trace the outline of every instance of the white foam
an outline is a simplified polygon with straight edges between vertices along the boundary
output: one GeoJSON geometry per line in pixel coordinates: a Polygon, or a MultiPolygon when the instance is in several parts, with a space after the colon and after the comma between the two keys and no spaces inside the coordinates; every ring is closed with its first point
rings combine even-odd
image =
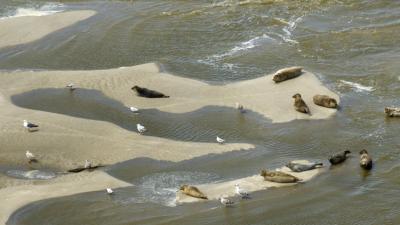
{"type": "Polygon", "coordinates": [[[1,19],[6,19],[19,17],[32,16],[44,16],[53,14],[64,11],[63,6],[64,8],[64,5],[60,3],[48,3],[38,8],[17,8],[12,14],[12,15],[0,18],[1,19]]]}
{"type": "Polygon", "coordinates": [[[235,55],[240,53],[254,48],[260,45],[263,41],[270,40],[275,40],[266,34],[263,34],[263,35],[255,37],[247,41],[242,42],[238,45],[234,47],[230,50],[227,52],[220,54],[216,54],[211,56],[206,60],[198,60],[198,62],[207,64],[211,61],[217,61],[227,57],[235,55]]]}
{"type": "Polygon", "coordinates": [[[376,90],[373,87],[369,86],[364,86],[358,83],[342,80],[339,81],[342,82],[342,83],[350,86],[357,92],[363,92],[365,91],[370,92],[376,90]]]}

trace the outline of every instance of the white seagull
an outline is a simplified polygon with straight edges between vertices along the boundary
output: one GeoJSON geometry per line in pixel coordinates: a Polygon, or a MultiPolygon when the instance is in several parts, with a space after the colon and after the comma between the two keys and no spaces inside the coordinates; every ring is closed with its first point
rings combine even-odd
{"type": "Polygon", "coordinates": [[[225,141],[225,140],[217,136],[216,139],[219,144],[223,144],[225,141]]]}
{"type": "Polygon", "coordinates": [[[249,193],[245,190],[241,188],[240,188],[239,184],[235,184],[235,187],[236,191],[235,189],[236,194],[242,197],[242,199],[249,198],[250,198],[250,197],[249,193]]]}
{"type": "Polygon", "coordinates": [[[143,133],[147,130],[146,129],[143,125],[139,124],[137,124],[137,129],[139,133],[143,133]]]}
{"type": "Polygon", "coordinates": [[[35,155],[29,151],[26,151],[26,155],[25,153],[27,160],[28,158],[29,162],[33,162],[37,161],[35,155]]]}
{"type": "Polygon", "coordinates": [[[131,112],[137,113],[139,110],[139,109],[132,106],[132,107],[129,108],[131,112]]]}
{"type": "Polygon", "coordinates": [[[26,120],[23,120],[23,126],[29,130],[33,128],[38,128],[39,126],[35,124],[31,123],[26,120]]]}
{"type": "Polygon", "coordinates": [[[107,194],[111,195],[112,194],[115,192],[110,188],[106,188],[107,194]]]}
{"type": "Polygon", "coordinates": [[[84,168],[87,169],[91,168],[92,166],[91,162],[89,160],[85,160],[85,163],[84,168]]]}
{"type": "Polygon", "coordinates": [[[69,88],[70,91],[72,91],[76,89],[75,85],[73,83],[69,83],[71,84],[66,85],[66,88],[69,88]]]}
{"type": "Polygon", "coordinates": [[[222,204],[226,206],[229,206],[234,204],[235,203],[231,200],[223,196],[222,195],[219,199],[221,203],[222,204]]]}
{"type": "Polygon", "coordinates": [[[241,103],[236,102],[235,105],[236,109],[237,109],[241,112],[243,113],[244,111],[245,113],[243,105],[239,104],[241,103]]]}

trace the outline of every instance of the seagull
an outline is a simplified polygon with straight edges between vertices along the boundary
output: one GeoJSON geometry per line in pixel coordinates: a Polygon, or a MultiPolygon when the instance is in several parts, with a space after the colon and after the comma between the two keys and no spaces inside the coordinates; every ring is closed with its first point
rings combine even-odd
{"type": "Polygon", "coordinates": [[[137,129],[139,133],[143,133],[147,130],[146,129],[143,125],[139,124],[137,124],[137,129]]]}
{"type": "Polygon", "coordinates": [[[37,161],[35,155],[29,151],[26,151],[26,154],[25,154],[27,158],[29,161],[29,163],[34,162],[36,162],[37,161]]]}
{"type": "Polygon", "coordinates": [[[225,141],[225,140],[217,136],[216,139],[219,144],[223,144],[225,141]]]}
{"type": "Polygon", "coordinates": [[[249,198],[250,198],[250,196],[248,192],[247,191],[240,188],[239,184],[235,184],[236,191],[235,189],[236,194],[242,197],[242,199],[249,198]]]}
{"type": "Polygon", "coordinates": [[[223,196],[222,195],[219,199],[221,203],[222,204],[226,206],[230,206],[234,204],[235,203],[231,200],[223,196]]]}
{"type": "Polygon", "coordinates": [[[235,104],[236,108],[237,109],[242,113],[246,112],[245,111],[243,105],[239,104],[241,103],[236,102],[235,104]]]}
{"type": "Polygon", "coordinates": [[[23,126],[29,130],[33,128],[38,128],[39,126],[35,124],[31,123],[26,120],[23,120],[23,126]]]}
{"type": "Polygon", "coordinates": [[[75,85],[73,83],[69,83],[71,84],[66,85],[66,88],[69,88],[70,91],[72,91],[76,89],[75,85]]]}
{"type": "Polygon", "coordinates": [[[85,163],[84,168],[87,169],[91,168],[92,166],[90,161],[89,160],[85,160],[85,163]]]}
{"type": "Polygon", "coordinates": [[[139,111],[139,109],[132,106],[132,107],[129,108],[131,112],[134,112],[135,113],[139,111]]]}
{"type": "Polygon", "coordinates": [[[107,194],[111,195],[112,194],[115,192],[110,188],[106,188],[107,194]]]}

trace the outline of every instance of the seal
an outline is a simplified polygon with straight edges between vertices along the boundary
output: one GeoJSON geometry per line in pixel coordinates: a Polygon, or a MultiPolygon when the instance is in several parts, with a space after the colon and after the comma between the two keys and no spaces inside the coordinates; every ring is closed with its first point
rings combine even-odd
{"type": "Polygon", "coordinates": [[[186,185],[182,185],[180,188],[180,191],[185,194],[192,197],[204,199],[208,199],[206,195],[201,192],[197,187],[193,186],[186,185]]]}
{"type": "Polygon", "coordinates": [[[332,108],[337,108],[338,106],[337,101],[333,98],[330,97],[326,95],[315,95],[313,98],[314,105],[315,104],[323,107],[332,108]]]}
{"type": "Polygon", "coordinates": [[[138,96],[149,98],[168,98],[171,96],[167,96],[162,93],[158,92],[159,91],[152,90],[145,88],[140,87],[136,85],[130,89],[136,92],[138,96]]]}
{"type": "Polygon", "coordinates": [[[400,117],[400,108],[392,107],[385,107],[384,112],[385,110],[386,115],[389,117],[400,117]]]}
{"type": "Polygon", "coordinates": [[[264,177],[264,180],[279,183],[295,183],[299,181],[301,181],[302,180],[298,178],[289,174],[279,171],[272,171],[262,170],[260,175],[264,177]]]}
{"type": "Polygon", "coordinates": [[[281,69],[275,72],[273,76],[273,81],[275,81],[275,83],[278,83],[286,80],[295,78],[301,75],[302,73],[302,67],[291,67],[287,68],[281,69]]]}
{"type": "Polygon", "coordinates": [[[323,165],[323,163],[318,163],[304,164],[292,162],[289,162],[286,166],[294,172],[301,172],[316,169],[318,167],[324,166],[323,165]]]}
{"type": "Polygon", "coordinates": [[[329,158],[329,162],[333,165],[339,164],[343,162],[347,159],[347,154],[348,154],[352,153],[348,150],[345,150],[345,151],[334,154],[329,158]]]}
{"type": "Polygon", "coordinates": [[[303,113],[310,114],[310,111],[308,107],[304,101],[299,93],[296,94],[291,97],[295,99],[294,106],[296,111],[303,113]]]}
{"type": "Polygon", "coordinates": [[[364,169],[368,170],[372,169],[372,159],[368,153],[367,150],[364,149],[359,152],[360,156],[360,167],[362,167],[364,169]]]}

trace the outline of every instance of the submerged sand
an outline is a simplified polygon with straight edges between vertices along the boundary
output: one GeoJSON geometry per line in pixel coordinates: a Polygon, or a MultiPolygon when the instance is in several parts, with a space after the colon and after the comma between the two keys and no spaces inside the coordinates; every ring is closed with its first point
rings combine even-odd
{"type": "Polygon", "coordinates": [[[82,10],[80,11],[73,11],[56,13],[51,15],[43,16],[30,16],[11,18],[4,19],[0,20],[0,48],[22,44],[38,40],[42,38],[51,33],[93,16],[97,12],[88,10],[82,10]]]}

